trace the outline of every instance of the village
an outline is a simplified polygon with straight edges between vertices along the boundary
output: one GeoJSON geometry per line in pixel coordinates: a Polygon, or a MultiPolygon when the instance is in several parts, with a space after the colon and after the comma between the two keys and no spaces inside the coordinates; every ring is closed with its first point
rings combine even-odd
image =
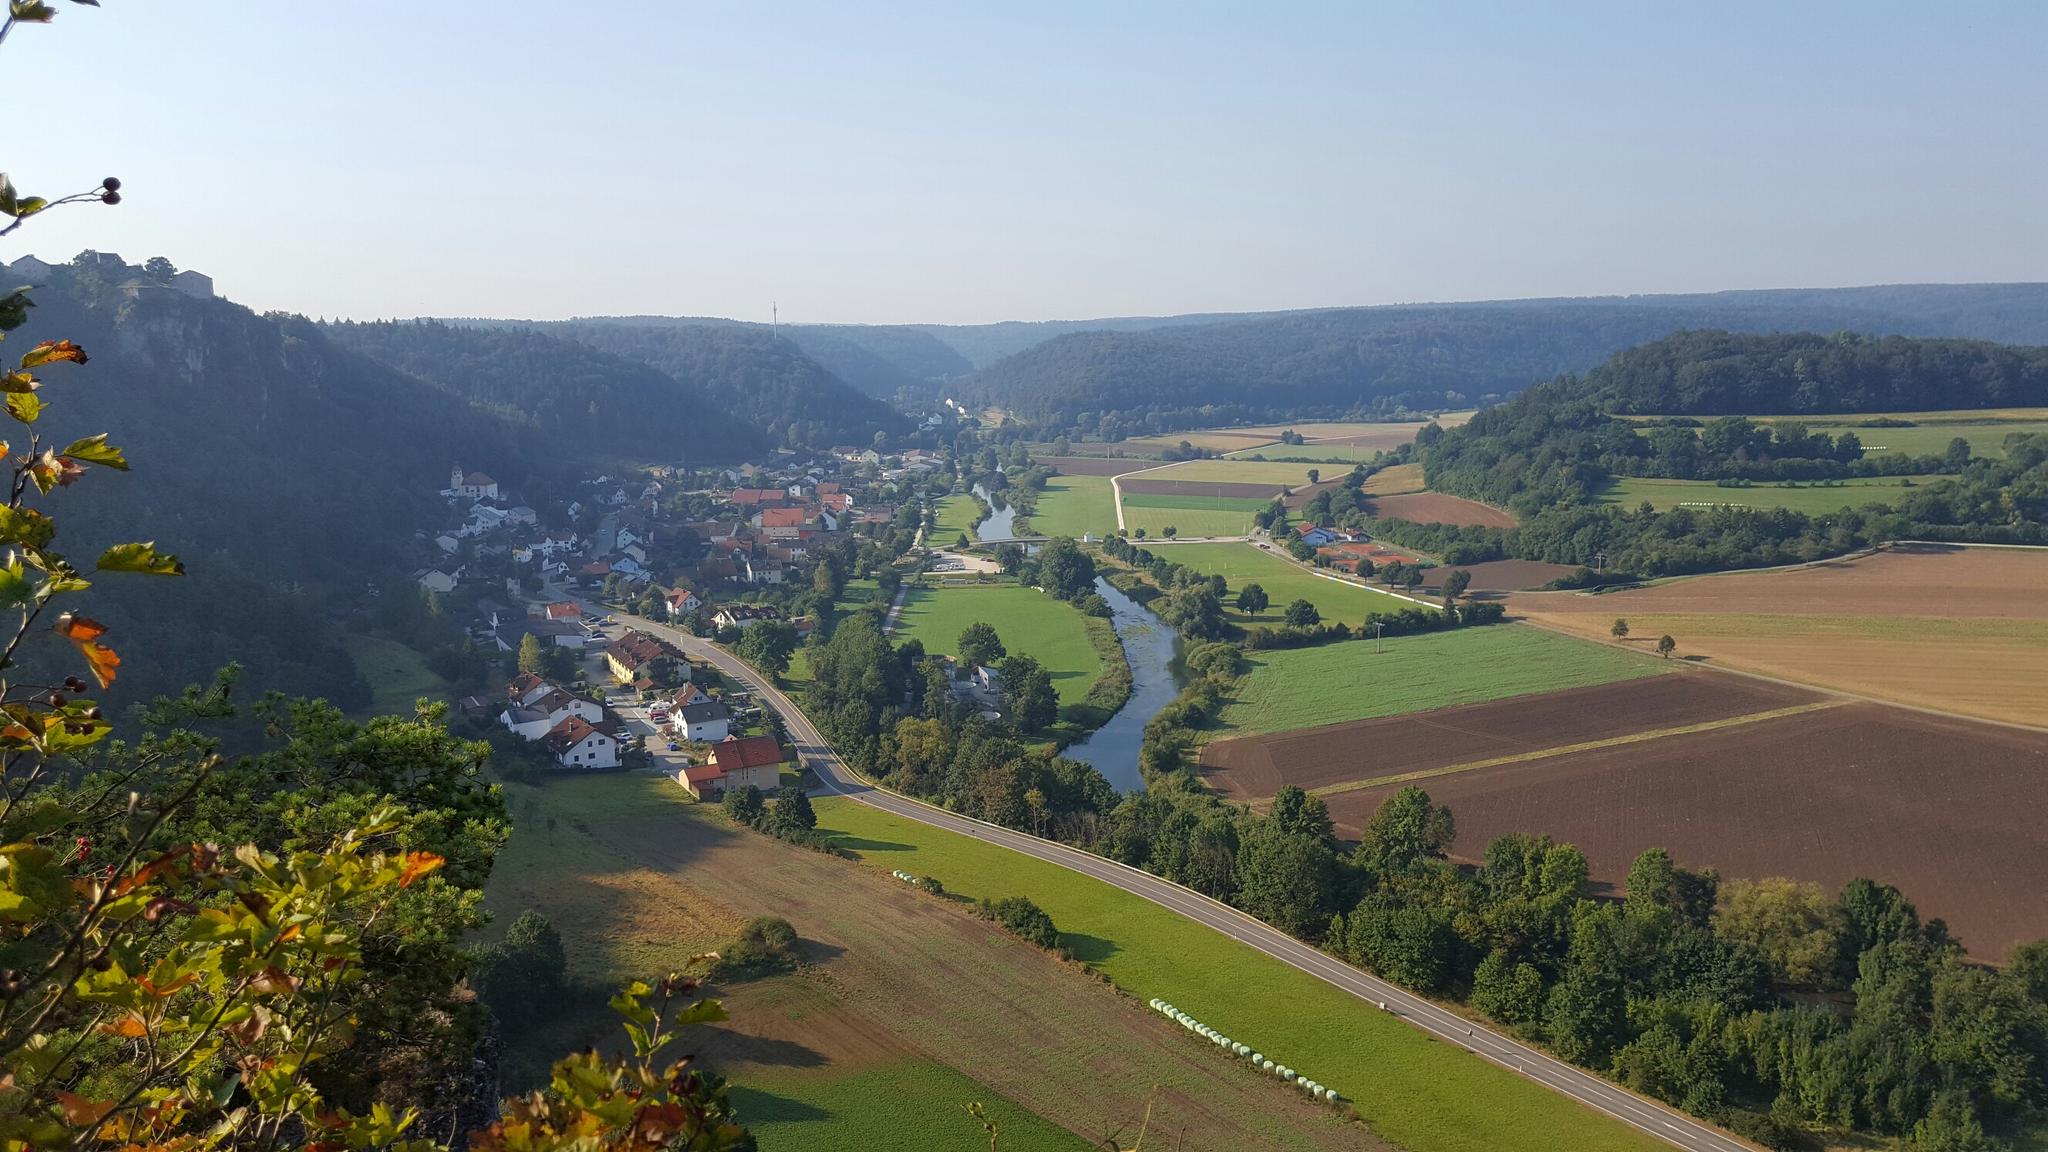
{"type": "MultiPolygon", "coordinates": [[[[468,633],[477,648],[519,669],[501,690],[465,696],[456,709],[522,741],[526,763],[546,772],[584,773],[634,769],[661,773],[703,801],[747,785],[771,794],[793,766],[783,747],[780,720],[740,686],[668,640],[618,623],[609,605],[664,622],[683,634],[735,645],[760,625],[782,634],[791,649],[809,636],[832,601],[795,577],[834,565],[884,571],[920,543],[931,497],[947,492],[954,480],[943,458],[931,450],[841,447],[826,453],[780,453],[768,466],[709,470],[655,468],[631,477],[604,475],[581,482],[552,525],[512,487],[483,472],[454,467],[440,496],[449,507],[448,520],[422,535],[417,591],[443,609],[469,614],[468,633]]],[[[993,670],[967,670],[962,692],[982,692],[993,670]]]]}

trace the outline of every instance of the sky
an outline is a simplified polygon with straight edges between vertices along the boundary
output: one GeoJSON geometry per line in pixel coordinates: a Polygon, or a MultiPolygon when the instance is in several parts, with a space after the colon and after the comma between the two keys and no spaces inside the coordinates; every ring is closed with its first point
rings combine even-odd
{"type": "Polygon", "coordinates": [[[119,175],[125,203],[52,212],[0,242],[0,257],[65,258],[86,247],[205,270],[233,300],[321,317],[685,314],[806,322],[953,323],[1475,299],[1908,282],[2048,280],[2046,3],[1205,3],[899,3],[459,0],[383,5],[297,0],[106,0],[15,31],[0,52],[12,88],[42,96],[8,128],[35,147],[0,157],[23,192],[54,196],[119,175]]]}

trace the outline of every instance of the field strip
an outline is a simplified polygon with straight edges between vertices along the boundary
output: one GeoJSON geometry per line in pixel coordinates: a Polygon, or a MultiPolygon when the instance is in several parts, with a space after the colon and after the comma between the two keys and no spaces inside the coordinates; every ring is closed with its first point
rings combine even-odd
{"type": "Polygon", "coordinates": [[[1117,526],[1120,531],[1126,528],[1122,499],[1120,481],[1125,478],[1170,467],[1180,461],[1173,461],[1110,476],[1114,504],[1117,516],[1117,526]]]}
{"type": "Polygon", "coordinates": [[[1320,787],[1311,790],[1314,795],[1325,796],[1555,757],[1683,735],[1714,731],[1840,707],[1848,702],[1844,700],[1826,700],[1689,725],[1643,731],[1622,736],[1548,748],[1320,787]]]}

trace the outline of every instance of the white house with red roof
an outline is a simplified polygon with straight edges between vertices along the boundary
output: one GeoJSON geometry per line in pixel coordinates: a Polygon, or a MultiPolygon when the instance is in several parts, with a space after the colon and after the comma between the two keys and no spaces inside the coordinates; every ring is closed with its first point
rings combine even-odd
{"type": "Polygon", "coordinates": [[[579,716],[568,716],[543,736],[544,743],[559,765],[565,768],[588,770],[614,768],[619,765],[618,742],[579,716]]]}
{"type": "Polygon", "coordinates": [[[458,466],[452,469],[449,494],[456,498],[473,500],[498,499],[499,487],[496,481],[482,472],[465,472],[458,466]]]}

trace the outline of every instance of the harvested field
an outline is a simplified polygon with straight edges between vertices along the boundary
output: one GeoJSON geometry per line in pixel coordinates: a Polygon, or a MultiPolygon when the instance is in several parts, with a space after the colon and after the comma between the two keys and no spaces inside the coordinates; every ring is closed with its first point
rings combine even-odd
{"type": "Polygon", "coordinates": [[[1372,497],[1373,514],[1383,518],[1397,518],[1419,523],[1437,523],[1458,525],[1508,528],[1516,526],[1515,518],[1506,511],[1483,503],[1445,494],[1423,492],[1406,494],[1395,494],[1372,497]]]}
{"type": "MultiPolygon", "coordinates": [[[[2042,819],[2041,783],[2048,770],[2048,736],[1874,705],[1853,703],[1803,715],[1444,776],[1423,782],[1433,798],[1450,806],[1457,822],[1456,856],[1471,861],[1498,835],[1516,831],[1553,835],[1586,851],[1596,879],[1618,886],[1635,854],[1661,846],[1688,867],[1713,866],[1729,877],[1792,876],[1833,888],[1858,875],[1899,886],[1925,917],[1943,917],[1976,957],[1997,959],[2015,942],[2048,936],[2048,822],[2042,819]]],[[[1353,834],[1396,785],[1330,796],[1335,822],[1353,834]]]]}
{"type": "Polygon", "coordinates": [[[1393,563],[1413,564],[1417,559],[1414,554],[1389,548],[1376,542],[1340,542],[1318,548],[1318,555],[1329,557],[1332,563],[1355,571],[1357,561],[1361,559],[1371,560],[1375,566],[1393,563]]]}
{"type": "Polygon", "coordinates": [[[1258,501],[1261,505],[1282,493],[1280,484],[1242,483],[1165,479],[1147,476],[1122,480],[1118,486],[1127,497],[1138,495],[1170,495],[1258,501]]]}
{"type": "Polygon", "coordinates": [[[1038,495],[1034,512],[1020,526],[1026,534],[1053,536],[1064,535],[1078,538],[1089,534],[1100,536],[1114,532],[1117,526],[1116,504],[1109,479],[1102,475],[1052,476],[1038,495]]]}
{"type": "Polygon", "coordinates": [[[1156,461],[1100,457],[1033,457],[1033,463],[1052,467],[1061,474],[1071,476],[1112,476],[1145,469],[1156,465],[1156,461]]]}
{"type": "Polygon", "coordinates": [[[2048,551],[1937,546],[1901,547],[1884,552],[1795,569],[1691,578],[1610,594],[1534,593],[1510,597],[1510,611],[1539,623],[1592,638],[1604,638],[1614,618],[1627,618],[1641,644],[1670,633],[1686,657],[1910,705],[2023,724],[2048,725],[2048,605],[2035,591],[2048,583],[2048,551]]]}
{"type": "Polygon", "coordinates": [[[1365,493],[1376,496],[1406,494],[1424,491],[1425,487],[1422,465],[1410,463],[1382,469],[1367,478],[1362,487],[1365,493]]]}
{"type": "Polygon", "coordinates": [[[1813,703],[1821,697],[1801,689],[1703,672],[1641,678],[1435,710],[1214,742],[1204,748],[1200,763],[1207,784],[1234,802],[1263,800],[1288,783],[1313,791],[1652,731],[1683,727],[1813,703]]]}
{"type": "Polygon", "coordinates": [[[1440,592],[1444,580],[1450,572],[1461,568],[1472,575],[1468,590],[1472,592],[1504,592],[1538,588],[1577,570],[1574,566],[1523,560],[1505,560],[1458,566],[1443,566],[1425,570],[1422,588],[1440,592]]]}

